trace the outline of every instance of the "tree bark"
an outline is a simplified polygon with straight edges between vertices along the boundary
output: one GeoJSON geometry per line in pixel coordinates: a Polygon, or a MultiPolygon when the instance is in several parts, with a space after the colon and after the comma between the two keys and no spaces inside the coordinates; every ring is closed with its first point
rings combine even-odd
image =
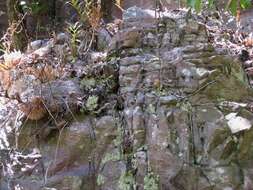
{"type": "Polygon", "coordinates": [[[14,32],[11,40],[11,48],[13,49],[20,50],[24,50],[27,44],[27,39],[25,33],[25,27],[24,23],[22,19],[22,10],[19,4],[19,1],[17,0],[6,0],[7,6],[8,22],[10,27],[11,25],[15,26],[13,30],[15,30],[12,32],[14,32]]]}
{"type": "Polygon", "coordinates": [[[101,7],[102,15],[106,22],[110,21],[111,19],[112,21],[112,9],[114,1],[115,0],[101,0],[101,7]]]}

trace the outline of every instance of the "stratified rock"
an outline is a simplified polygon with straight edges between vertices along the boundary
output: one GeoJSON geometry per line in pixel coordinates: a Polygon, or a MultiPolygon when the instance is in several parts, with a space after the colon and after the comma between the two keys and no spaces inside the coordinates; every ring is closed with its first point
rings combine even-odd
{"type": "MultiPolygon", "coordinates": [[[[185,12],[176,15],[166,14],[158,21],[154,18],[134,19],[134,14],[146,12],[137,8],[133,8],[132,19],[126,19],[123,24],[123,28],[112,40],[108,54],[111,59],[119,60],[119,91],[124,101],[124,107],[123,114],[125,135],[132,144],[132,153],[137,155],[142,149],[146,150],[146,156],[139,161],[140,157],[132,157],[132,167],[127,160],[130,169],[126,174],[129,178],[129,171],[138,178],[127,184],[138,184],[138,188],[145,189],[145,180],[150,176],[159,176],[159,189],[190,189],[215,188],[220,189],[229,188],[233,189],[238,188],[243,190],[243,183],[248,184],[248,181],[242,182],[238,179],[239,172],[242,168],[236,165],[218,166],[230,160],[236,159],[236,155],[240,155],[241,160],[236,161],[244,163],[252,153],[249,148],[252,143],[249,139],[252,133],[249,129],[253,114],[248,112],[245,108],[246,97],[252,96],[252,91],[249,87],[246,76],[238,60],[216,50],[208,41],[207,31],[204,25],[190,15],[185,12]],[[246,135],[229,138],[231,134],[225,116],[234,110],[238,110],[238,118],[247,118],[240,128],[246,135]],[[223,139],[218,139],[223,136],[218,134],[221,128],[229,133],[223,139]],[[147,164],[149,169],[143,174],[140,170],[147,164]],[[216,102],[222,102],[223,107],[216,108],[216,102]],[[243,111],[243,113],[233,106],[235,102],[243,111]],[[238,143],[239,150],[234,149],[234,143],[238,143]],[[244,139],[239,143],[235,138],[244,139]],[[136,166],[136,162],[141,164],[136,166]]],[[[247,174],[249,165],[243,169],[247,174]]]]}
{"type": "Polygon", "coordinates": [[[99,51],[104,51],[107,47],[110,42],[112,37],[111,36],[107,30],[103,28],[99,30],[97,36],[97,47],[99,51]]]}
{"type": "MultiPolygon", "coordinates": [[[[106,54],[91,54],[88,63],[79,60],[73,65],[66,65],[64,76],[58,76],[49,80],[31,80],[37,78],[32,69],[25,75],[18,70],[11,70],[5,78],[14,80],[6,80],[5,90],[10,97],[16,99],[27,106],[31,103],[31,110],[40,110],[42,102],[61,119],[56,126],[52,126],[52,119],[29,122],[19,137],[19,147],[30,149],[39,146],[43,158],[42,162],[46,169],[46,177],[41,166],[33,170],[29,174],[16,172],[12,175],[11,182],[27,189],[51,188],[64,189],[80,189],[123,190],[127,189],[156,190],[193,190],[215,189],[219,190],[230,189],[242,190],[251,188],[253,172],[252,162],[253,114],[248,104],[253,94],[239,59],[227,54],[208,41],[208,32],[205,26],[198,22],[198,18],[185,11],[169,12],[162,14],[160,18],[151,17],[139,19],[134,17],[135,13],[141,14],[147,11],[134,8],[132,18],[125,20],[120,31],[112,39],[106,54]],[[80,115],[75,111],[80,102],[84,114],[80,115]],[[67,109],[71,111],[72,121],[64,114],[67,109]],[[53,134],[59,134],[58,140],[53,134]],[[238,120],[240,125],[234,125],[238,120]]],[[[4,118],[8,112],[4,111],[5,115],[0,118],[4,118]]],[[[1,135],[2,140],[7,136],[1,135]]],[[[39,64],[32,67],[39,68],[39,64]]],[[[17,64],[22,68],[23,64],[17,64]]]]}
{"type": "Polygon", "coordinates": [[[138,20],[136,19],[150,18],[154,18],[154,12],[152,11],[145,10],[136,6],[132,7],[131,7],[127,9],[127,10],[123,12],[123,20],[125,20],[125,21],[129,19],[134,19],[138,20]]]}
{"type": "Polygon", "coordinates": [[[59,44],[63,44],[68,42],[69,38],[66,33],[62,33],[64,32],[57,34],[56,39],[56,43],[59,44]]]}

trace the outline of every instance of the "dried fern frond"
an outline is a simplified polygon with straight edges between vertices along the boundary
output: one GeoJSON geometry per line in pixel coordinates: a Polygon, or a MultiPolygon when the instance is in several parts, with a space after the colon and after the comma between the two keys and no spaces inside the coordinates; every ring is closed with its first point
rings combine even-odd
{"type": "Polygon", "coordinates": [[[0,81],[2,86],[4,90],[8,90],[12,83],[12,82],[11,78],[12,79],[10,70],[1,70],[0,75],[0,81]]]}
{"type": "Polygon", "coordinates": [[[115,4],[119,9],[123,11],[125,9],[122,8],[123,2],[123,0],[116,0],[115,4]]]}
{"type": "Polygon", "coordinates": [[[4,65],[9,68],[10,68],[14,67],[20,63],[22,56],[23,58],[23,53],[22,55],[21,51],[17,51],[15,50],[9,53],[5,53],[3,57],[4,57],[4,65]]]}
{"type": "Polygon", "coordinates": [[[100,22],[102,14],[101,13],[101,6],[99,5],[97,6],[92,6],[91,11],[88,18],[89,23],[91,26],[93,30],[97,30],[100,26],[100,22]]]}
{"type": "Polygon", "coordinates": [[[85,23],[88,19],[91,12],[92,4],[93,4],[93,0],[86,0],[82,1],[76,0],[72,0],[68,2],[77,12],[79,16],[81,21],[85,23]]]}
{"type": "Polygon", "coordinates": [[[0,63],[0,71],[9,70],[9,67],[4,64],[5,63],[0,63]]]}
{"type": "Polygon", "coordinates": [[[59,75],[59,72],[57,68],[54,68],[50,65],[46,65],[45,67],[41,68],[37,68],[29,67],[25,69],[25,73],[31,75],[33,75],[42,82],[44,82],[42,83],[51,81],[55,80],[59,75]]]}

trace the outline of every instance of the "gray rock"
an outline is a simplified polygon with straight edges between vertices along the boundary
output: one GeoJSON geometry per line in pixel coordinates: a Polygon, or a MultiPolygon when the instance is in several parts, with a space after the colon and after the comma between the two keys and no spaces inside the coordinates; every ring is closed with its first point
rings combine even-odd
{"type": "Polygon", "coordinates": [[[69,38],[67,34],[62,32],[62,33],[57,34],[56,39],[56,43],[59,44],[63,44],[67,42],[68,42],[69,38]]]}
{"type": "Polygon", "coordinates": [[[112,38],[108,31],[105,29],[103,28],[99,30],[97,34],[97,41],[98,39],[97,44],[98,50],[103,51],[109,46],[109,42],[110,43],[112,38]]]}
{"type": "Polygon", "coordinates": [[[30,46],[32,50],[36,50],[40,48],[40,46],[41,48],[44,43],[43,40],[37,40],[32,42],[31,41],[30,46]]]}
{"type": "MultiPolygon", "coordinates": [[[[13,98],[19,92],[22,102],[40,94],[49,102],[57,103],[60,109],[66,109],[64,102],[68,102],[75,107],[78,98],[88,98],[95,95],[99,97],[97,104],[98,109],[81,116],[75,114],[72,108],[74,117],[68,127],[59,128],[51,127],[52,123],[46,119],[35,123],[29,122],[18,137],[19,147],[30,149],[38,144],[42,154],[44,167],[47,168],[47,178],[45,184],[42,167],[35,168],[37,172],[28,175],[23,172],[20,178],[10,179],[15,184],[26,185],[23,189],[35,189],[42,184],[49,188],[64,189],[97,189],[108,190],[129,189],[169,189],[173,190],[232,189],[251,189],[253,183],[252,150],[253,130],[251,126],[253,115],[248,106],[248,100],[252,99],[253,94],[241,65],[237,60],[207,43],[208,38],[205,27],[198,23],[197,17],[188,17],[186,11],[171,12],[162,16],[158,22],[153,18],[144,19],[134,18],[139,15],[146,17],[146,11],[133,7],[126,15],[122,30],[113,37],[108,53],[105,58],[92,54],[90,59],[93,64],[87,64],[80,61],[71,67],[72,71],[76,71],[77,80],[83,76],[82,91],[78,81],[67,79],[60,79],[51,81],[51,91],[47,82],[40,85],[29,75],[24,76],[19,73],[12,73],[13,85],[8,92],[13,98]],[[246,122],[241,122],[243,130],[233,135],[229,128],[239,127],[236,123],[244,117],[246,122]],[[238,116],[232,126],[227,116],[230,112],[238,116]],[[55,138],[53,131],[60,131],[59,139],[55,138]],[[32,134],[39,134],[41,138],[35,138],[32,134]]],[[[11,138],[3,132],[10,134],[16,121],[15,109],[4,109],[0,103],[0,121],[6,121],[0,131],[1,148],[7,146],[11,138]]],[[[4,101],[4,105],[15,106],[17,104],[8,104],[4,101]]],[[[57,119],[61,117],[56,114],[57,119]]]]}
{"type": "MultiPolygon", "coordinates": [[[[219,98],[236,102],[250,96],[253,92],[247,92],[247,82],[244,78],[244,74],[239,63],[217,51],[206,42],[208,38],[205,27],[192,18],[188,23],[184,12],[181,16],[172,16],[163,20],[158,39],[151,26],[143,25],[141,21],[126,20],[129,24],[125,24],[124,33],[125,39],[117,37],[116,41],[123,44],[125,40],[130,41],[131,35],[138,27],[142,28],[139,48],[143,46],[145,53],[140,52],[133,56],[128,56],[128,52],[132,52],[135,46],[114,46],[124,57],[119,62],[120,66],[119,73],[120,92],[124,99],[124,108],[125,128],[130,134],[129,138],[134,152],[138,152],[138,148],[147,146],[147,157],[150,169],[160,178],[159,184],[162,189],[189,189],[197,187],[211,188],[214,183],[219,190],[230,187],[238,188],[238,166],[219,167],[208,171],[202,167],[207,177],[202,176],[195,167],[187,164],[183,167],[185,162],[207,165],[211,168],[224,162],[221,158],[226,158],[228,149],[226,137],[215,130],[223,128],[227,122],[225,118],[228,108],[231,112],[235,109],[229,107],[223,108],[224,112],[217,109],[214,105],[219,98]],[[230,63],[231,73],[225,77],[225,73],[218,68],[221,63],[230,63]],[[229,87],[238,82],[243,85],[236,91],[229,87]],[[162,44],[158,52],[155,42],[162,44]],[[196,181],[188,180],[192,176],[197,177],[196,181]],[[164,27],[167,23],[169,27],[164,27]],[[157,57],[159,52],[161,56],[157,57]]],[[[138,172],[136,182],[140,188],[144,188],[143,179],[146,175],[138,172]]],[[[245,183],[251,184],[246,178],[245,183]]],[[[245,154],[241,153],[241,157],[245,157],[245,154]]],[[[137,169],[142,168],[141,164],[137,169]]],[[[247,167],[242,170],[247,171],[247,167]]]]}
{"type": "Polygon", "coordinates": [[[128,8],[127,10],[123,12],[123,20],[134,19],[152,18],[154,18],[154,12],[150,10],[145,10],[135,6],[128,8]]]}

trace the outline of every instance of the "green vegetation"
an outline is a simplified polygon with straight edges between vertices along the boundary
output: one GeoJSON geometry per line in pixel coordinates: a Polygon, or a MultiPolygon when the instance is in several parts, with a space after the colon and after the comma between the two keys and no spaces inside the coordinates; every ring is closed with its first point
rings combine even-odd
{"type": "Polygon", "coordinates": [[[92,9],[93,1],[91,0],[85,0],[81,1],[77,0],[72,0],[68,2],[77,12],[81,22],[85,23],[86,22],[87,22],[90,16],[92,9]]]}
{"type": "MultiPolygon", "coordinates": [[[[37,128],[48,129],[42,137],[36,135],[35,141],[40,140],[50,145],[56,144],[55,159],[53,167],[48,164],[48,176],[53,178],[55,173],[74,168],[73,172],[79,171],[79,161],[85,167],[89,165],[89,173],[77,180],[77,185],[91,181],[95,189],[97,185],[103,189],[111,180],[118,190],[133,190],[141,188],[145,190],[158,190],[165,184],[164,179],[170,178],[171,185],[181,175],[179,179],[186,178],[190,175],[199,180],[200,184],[214,180],[207,169],[205,178],[200,178],[196,169],[202,168],[202,164],[213,167],[209,162],[205,163],[205,155],[209,159],[225,161],[235,164],[239,164],[252,158],[253,129],[232,133],[226,125],[226,113],[234,111],[244,112],[239,106],[230,110],[225,110],[215,104],[221,100],[231,100],[234,104],[248,98],[247,103],[252,101],[244,71],[239,61],[225,58],[225,54],[212,50],[205,52],[205,58],[201,54],[206,43],[214,47],[213,42],[206,33],[212,30],[190,17],[179,17],[167,22],[166,19],[160,19],[156,26],[149,23],[136,32],[128,29],[125,22],[123,26],[124,32],[114,35],[121,27],[114,23],[110,26],[103,24],[110,37],[115,44],[110,57],[106,57],[106,52],[93,52],[86,54],[97,43],[95,34],[103,35],[97,31],[97,26],[101,24],[99,14],[100,9],[95,0],[72,0],[68,3],[74,8],[76,18],[69,22],[67,26],[63,26],[65,32],[61,40],[57,34],[52,39],[52,44],[44,47],[43,40],[30,51],[23,53],[14,50],[19,49],[23,50],[26,46],[26,29],[23,24],[26,14],[31,14],[39,17],[42,12],[47,13],[47,8],[39,0],[35,0],[30,4],[23,4],[23,13],[9,1],[10,37],[0,49],[5,52],[9,50],[10,64],[2,65],[2,72],[6,85],[6,99],[12,98],[20,104],[27,119],[41,111],[45,120],[50,118],[49,122],[40,127],[39,119],[34,119],[37,128]],[[119,48],[121,44],[127,44],[134,38],[136,33],[148,42],[154,40],[158,45],[148,49],[143,41],[140,46],[119,48]],[[55,53],[59,49],[72,59],[67,63],[62,65],[55,53]],[[73,153],[73,157],[64,159],[69,155],[61,153],[63,145],[73,153]],[[84,112],[85,121],[76,120],[75,114],[79,116],[80,109],[84,112]],[[59,138],[57,144],[49,139],[59,130],[59,138]],[[176,171],[180,170],[176,175],[167,175],[170,171],[170,167],[176,171]],[[220,154],[218,159],[209,156],[220,150],[220,154]],[[25,95],[31,92],[35,94],[25,102],[25,95]],[[69,81],[67,88],[57,89],[58,86],[65,86],[65,80],[69,81]],[[40,88],[41,94],[34,93],[40,88]],[[153,54],[158,56],[152,60],[153,54]],[[157,33],[152,32],[158,27],[157,33]],[[26,59],[16,59],[22,56],[26,59]],[[50,91],[46,97],[45,92],[50,91]],[[12,89],[17,88],[17,93],[12,89]],[[65,166],[64,160],[68,162],[65,166]]],[[[219,5],[219,0],[187,0],[188,6],[198,12],[207,8],[213,9],[219,5]]],[[[223,7],[235,15],[240,10],[249,8],[251,4],[250,0],[228,0],[223,7]]],[[[193,183],[197,180],[182,180],[178,183],[193,183]]],[[[253,106],[249,105],[249,113],[243,113],[250,115],[251,122],[253,106]]],[[[37,26],[42,25],[37,17],[37,26]]],[[[8,63],[6,55],[4,62],[8,63]]]]}
{"type": "Polygon", "coordinates": [[[106,164],[106,162],[113,161],[119,161],[121,157],[120,153],[121,152],[117,151],[114,153],[107,153],[104,158],[103,157],[101,164],[102,162],[102,165],[106,164]]]}
{"type": "MultiPolygon", "coordinates": [[[[236,15],[237,11],[237,10],[242,9],[246,9],[251,7],[251,0],[227,0],[227,4],[222,8],[229,9],[233,15],[236,15]]],[[[208,5],[208,8],[212,8],[213,6],[217,6],[219,2],[219,0],[187,0],[187,5],[190,7],[194,8],[197,12],[201,11],[204,6],[204,5],[208,5]]]]}
{"type": "Polygon", "coordinates": [[[159,177],[152,172],[149,172],[144,178],[144,190],[159,190],[159,186],[158,181],[159,183],[159,177]]]}
{"type": "Polygon", "coordinates": [[[132,190],[135,184],[135,180],[133,174],[130,172],[124,172],[126,173],[122,173],[121,177],[120,175],[119,184],[119,189],[122,190],[132,190]]]}
{"type": "Polygon", "coordinates": [[[69,23],[69,25],[67,29],[68,32],[70,36],[70,42],[69,46],[70,44],[71,54],[74,61],[77,58],[78,54],[78,46],[80,43],[80,39],[79,39],[81,32],[81,24],[78,22],[77,22],[73,24],[69,23]]]}
{"type": "Polygon", "coordinates": [[[89,96],[89,97],[86,103],[86,107],[88,111],[92,112],[97,108],[98,104],[98,97],[93,95],[94,96],[89,96]]]}
{"type": "Polygon", "coordinates": [[[99,174],[97,178],[97,185],[99,186],[104,184],[105,182],[105,177],[103,175],[99,174]]]}

